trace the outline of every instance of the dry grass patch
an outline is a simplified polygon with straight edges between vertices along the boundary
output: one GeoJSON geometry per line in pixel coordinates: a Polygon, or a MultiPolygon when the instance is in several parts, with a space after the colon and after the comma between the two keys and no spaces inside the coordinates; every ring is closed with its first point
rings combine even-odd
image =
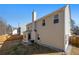
{"type": "Polygon", "coordinates": [[[77,47],[73,46],[71,51],[71,55],[79,55],[79,47],[77,47]]]}
{"type": "Polygon", "coordinates": [[[63,54],[55,50],[53,50],[49,48],[39,45],[35,43],[31,45],[26,45],[26,46],[20,43],[19,44],[12,46],[8,49],[6,49],[8,50],[4,49],[5,52],[1,51],[2,54],[11,55],[29,55],[42,54],[63,54]]]}

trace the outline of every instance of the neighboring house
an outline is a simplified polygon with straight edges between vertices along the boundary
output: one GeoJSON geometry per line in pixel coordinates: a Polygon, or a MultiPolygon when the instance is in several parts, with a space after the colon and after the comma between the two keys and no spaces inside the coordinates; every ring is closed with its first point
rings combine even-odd
{"type": "Polygon", "coordinates": [[[36,12],[33,11],[32,16],[32,23],[30,23],[26,25],[27,30],[24,32],[24,38],[25,42],[37,42],[39,44],[47,46],[51,48],[54,48],[58,50],[67,51],[68,50],[69,42],[69,36],[71,35],[70,28],[71,30],[70,21],[71,23],[70,9],[69,5],[66,6],[56,11],[41,18],[36,20],[36,12]]]}
{"type": "Polygon", "coordinates": [[[21,35],[21,28],[19,26],[18,28],[14,28],[12,31],[12,35],[21,35]]]}
{"type": "Polygon", "coordinates": [[[14,28],[12,32],[12,36],[13,35],[19,34],[17,32],[17,28],[14,28]]]}

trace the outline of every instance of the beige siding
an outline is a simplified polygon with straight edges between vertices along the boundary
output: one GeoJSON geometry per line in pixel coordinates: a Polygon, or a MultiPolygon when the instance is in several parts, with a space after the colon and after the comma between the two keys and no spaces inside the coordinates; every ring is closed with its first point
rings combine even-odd
{"type": "MultiPolygon", "coordinates": [[[[50,15],[50,16],[39,19],[41,20],[36,21],[36,24],[37,34],[39,34],[40,38],[40,40],[36,40],[37,42],[48,46],[58,48],[63,50],[64,48],[64,12],[62,11],[58,12],[55,13],[50,15]],[[54,15],[55,15],[58,14],[59,16],[59,23],[55,24],[53,23],[54,19],[54,15]],[[45,21],[46,25],[44,26],[42,26],[42,20],[45,19],[45,21]]],[[[26,27],[29,27],[29,30],[32,30],[32,24],[30,24],[26,27]]]]}
{"type": "Polygon", "coordinates": [[[27,40],[28,36],[28,32],[23,32],[23,42],[28,42],[28,38],[27,40]]]}
{"type": "Polygon", "coordinates": [[[64,12],[61,12],[57,14],[59,14],[59,23],[55,24],[53,22],[54,18],[53,20],[53,14],[50,16],[45,18],[46,26],[42,26],[42,20],[41,20],[35,24],[38,26],[36,26],[38,34],[39,32],[40,37],[40,41],[37,43],[39,43],[50,46],[51,47],[55,47],[61,49],[65,48],[64,47],[64,12]]]}
{"type": "MultiPolygon", "coordinates": [[[[68,37],[70,33],[70,20],[69,7],[65,6],[67,7],[61,8],[60,10],[53,12],[55,13],[48,14],[48,15],[41,18],[35,21],[36,27],[36,31],[37,29],[36,34],[39,34],[40,40],[36,39],[35,41],[40,44],[42,44],[48,46],[52,48],[53,47],[63,50],[66,50],[66,48],[68,45],[68,37]],[[54,15],[55,15],[58,14],[59,16],[59,23],[54,24],[54,15]],[[44,26],[42,26],[42,22],[44,18],[45,20],[46,25],[44,26]]],[[[25,27],[29,28],[28,27],[30,28],[27,30],[32,30],[32,23],[29,24],[25,27]]]]}
{"type": "Polygon", "coordinates": [[[28,24],[30,25],[26,26],[27,30],[33,30],[32,29],[32,24],[28,24]],[[30,29],[28,29],[28,28],[29,28],[30,29]]]}

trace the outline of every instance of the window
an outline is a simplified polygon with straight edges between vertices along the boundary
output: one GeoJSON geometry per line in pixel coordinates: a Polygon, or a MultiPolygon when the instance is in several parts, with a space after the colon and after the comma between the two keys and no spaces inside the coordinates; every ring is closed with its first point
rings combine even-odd
{"type": "Polygon", "coordinates": [[[45,26],[45,20],[42,21],[42,26],[45,26]]]}
{"type": "Polygon", "coordinates": [[[55,15],[54,18],[54,24],[59,22],[59,15],[55,15]]]}

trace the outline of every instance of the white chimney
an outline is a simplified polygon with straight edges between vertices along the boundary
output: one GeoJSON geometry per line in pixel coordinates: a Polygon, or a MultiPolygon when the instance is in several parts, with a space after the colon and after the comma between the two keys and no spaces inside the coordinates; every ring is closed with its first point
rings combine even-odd
{"type": "Polygon", "coordinates": [[[32,21],[35,21],[36,19],[36,13],[33,9],[32,16],[32,21]]]}
{"type": "Polygon", "coordinates": [[[33,31],[35,28],[35,23],[36,17],[36,13],[33,9],[32,16],[32,27],[33,31]]]}
{"type": "Polygon", "coordinates": [[[32,16],[32,29],[31,36],[31,40],[35,40],[36,39],[36,35],[35,28],[36,30],[35,23],[36,17],[36,13],[33,9],[32,16]]]}

